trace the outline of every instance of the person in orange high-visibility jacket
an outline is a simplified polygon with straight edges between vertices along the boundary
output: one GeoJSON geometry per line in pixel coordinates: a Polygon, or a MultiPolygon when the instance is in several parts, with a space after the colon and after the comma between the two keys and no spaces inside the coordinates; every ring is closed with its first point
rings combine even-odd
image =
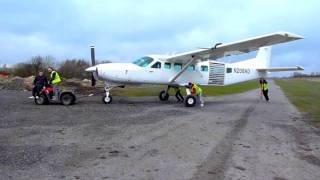
{"type": "Polygon", "coordinates": [[[189,86],[191,90],[192,95],[197,97],[198,100],[200,100],[200,106],[202,107],[204,106],[203,93],[202,89],[195,83],[191,82],[189,82],[189,86]]]}

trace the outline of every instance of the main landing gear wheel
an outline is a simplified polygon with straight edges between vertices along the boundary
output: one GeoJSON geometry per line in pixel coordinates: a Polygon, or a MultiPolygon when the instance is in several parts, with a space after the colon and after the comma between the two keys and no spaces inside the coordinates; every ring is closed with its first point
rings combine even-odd
{"type": "Polygon", "coordinates": [[[164,91],[161,91],[159,95],[159,99],[162,101],[167,101],[169,99],[169,95],[167,91],[163,90],[164,91]]]}
{"type": "Polygon", "coordinates": [[[188,107],[194,107],[196,104],[196,98],[194,97],[195,96],[189,95],[185,98],[185,106],[188,107]]]}
{"type": "Polygon", "coordinates": [[[108,98],[105,94],[102,99],[102,102],[106,104],[110,104],[112,102],[112,98],[109,94],[108,98]]]}

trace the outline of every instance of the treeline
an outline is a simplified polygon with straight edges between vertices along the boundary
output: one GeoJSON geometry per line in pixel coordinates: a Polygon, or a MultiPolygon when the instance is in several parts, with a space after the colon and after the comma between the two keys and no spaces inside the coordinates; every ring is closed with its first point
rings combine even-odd
{"type": "MultiPolygon", "coordinates": [[[[21,63],[19,63],[9,68],[5,67],[0,67],[0,72],[4,73],[8,73],[11,76],[28,77],[37,75],[40,70],[45,72],[44,73],[48,76],[48,70],[47,72],[48,67],[52,67],[59,72],[60,75],[64,78],[77,78],[81,79],[88,78],[91,76],[89,74],[85,72],[85,68],[91,67],[89,63],[83,59],[67,59],[63,61],[60,61],[58,65],[57,63],[56,65],[54,57],[50,56],[34,56],[29,60],[25,62],[21,63]]],[[[101,63],[107,63],[110,61],[101,61],[101,63]]]]}
{"type": "Polygon", "coordinates": [[[294,72],[292,76],[295,77],[320,77],[320,72],[313,72],[309,74],[302,73],[298,72],[294,72]]]}

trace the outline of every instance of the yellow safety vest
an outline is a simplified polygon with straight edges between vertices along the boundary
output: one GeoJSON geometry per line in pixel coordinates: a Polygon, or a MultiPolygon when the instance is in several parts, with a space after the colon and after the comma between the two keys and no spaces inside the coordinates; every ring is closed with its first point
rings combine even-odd
{"type": "Polygon", "coordinates": [[[198,94],[202,93],[202,90],[198,85],[194,84],[194,86],[196,89],[196,94],[198,94]]]}
{"type": "Polygon", "coordinates": [[[61,79],[59,75],[56,71],[52,71],[50,74],[50,79],[52,79],[54,73],[57,73],[55,75],[55,79],[52,80],[52,84],[57,84],[61,82],[61,79]]]}
{"type": "Polygon", "coordinates": [[[267,83],[263,83],[262,87],[264,91],[268,90],[269,89],[269,85],[267,83]]]}

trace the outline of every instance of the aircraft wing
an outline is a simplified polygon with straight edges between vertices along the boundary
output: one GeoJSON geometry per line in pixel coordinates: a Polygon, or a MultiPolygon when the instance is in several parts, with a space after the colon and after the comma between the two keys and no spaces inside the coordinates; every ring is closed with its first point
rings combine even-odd
{"type": "Polygon", "coordinates": [[[185,63],[193,59],[197,59],[200,60],[205,61],[209,59],[218,59],[227,56],[240,54],[258,50],[260,47],[273,45],[301,39],[304,37],[292,33],[286,32],[276,32],[269,34],[265,35],[251,38],[234,42],[219,45],[216,47],[205,49],[200,49],[193,51],[188,52],[174,55],[167,59],[169,62],[180,63],[185,63]]]}
{"type": "Polygon", "coordinates": [[[272,72],[287,71],[300,71],[305,69],[299,66],[295,66],[297,67],[275,67],[271,68],[257,69],[258,71],[263,72],[272,72]]]}

